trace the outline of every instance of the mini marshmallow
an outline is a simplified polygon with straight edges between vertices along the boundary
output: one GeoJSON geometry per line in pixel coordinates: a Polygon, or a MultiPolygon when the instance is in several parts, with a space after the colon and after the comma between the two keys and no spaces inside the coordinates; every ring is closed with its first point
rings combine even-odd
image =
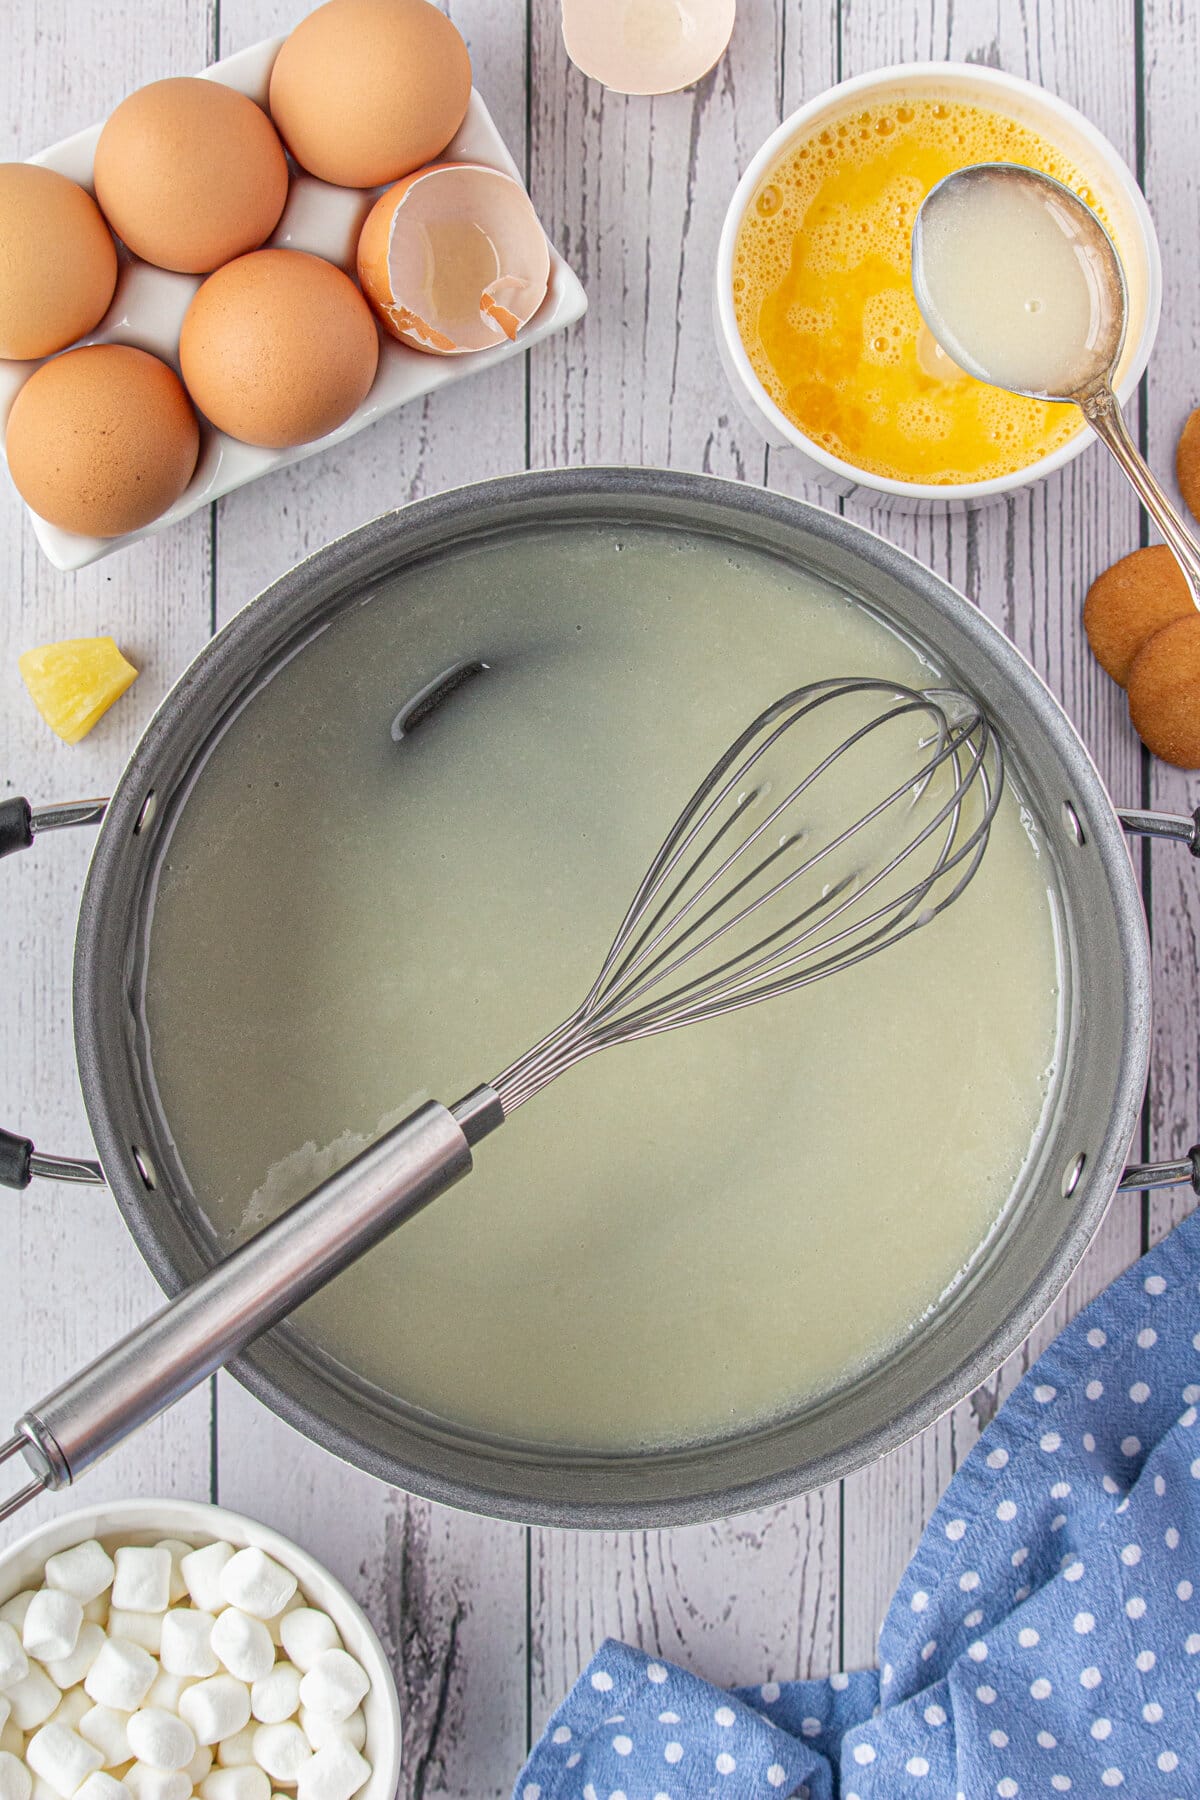
{"type": "Polygon", "coordinates": [[[171,1572],[169,1594],[169,1603],[173,1606],[183,1599],[188,1592],[186,1582],[183,1577],[181,1567],[182,1558],[192,1553],[192,1546],[183,1540],[170,1538],[159,1541],[156,1548],[167,1551],[171,1558],[171,1572]]]}
{"type": "Polygon", "coordinates": [[[253,1764],[215,1769],[200,1783],[199,1792],[202,1800],[270,1800],[270,1781],[263,1771],[253,1764]]]}
{"type": "Polygon", "coordinates": [[[43,1589],[35,1594],[27,1610],[22,1630],[22,1643],[27,1655],[43,1662],[69,1657],[74,1649],[83,1623],[82,1603],[72,1595],[55,1589],[43,1589]]]}
{"type": "Polygon", "coordinates": [[[252,1720],[246,1727],[220,1742],[216,1748],[216,1760],[219,1765],[225,1767],[247,1766],[256,1762],[254,1747],[254,1735],[257,1727],[252,1720]]]}
{"type": "Polygon", "coordinates": [[[161,1645],[162,1622],[165,1614],[147,1611],[135,1611],[114,1607],[110,1609],[107,1627],[108,1636],[121,1638],[138,1645],[151,1654],[157,1656],[161,1645]]]}
{"type": "Polygon", "coordinates": [[[331,1649],[322,1653],[301,1680],[300,1696],[301,1704],[334,1719],[346,1718],[357,1708],[370,1686],[369,1678],[358,1662],[343,1649],[331,1649]]]}
{"type": "Polygon", "coordinates": [[[294,1786],[313,1753],[303,1732],[295,1722],[259,1725],[254,1733],[254,1756],[257,1763],[277,1785],[294,1786]]]}
{"type": "Polygon", "coordinates": [[[115,1551],[115,1573],[112,1585],[111,1606],[117,1610],[150,1613],[164,1613],[170,1603],[172,1560],[170,1550],[159,1546],[122,1546],[115,1551]]]}
{"type": "Polygon", "coordinates": [[[34,1663],[23,1679],[9,1684],[4,1691],[11,1706],[12,1719],[23,1732],[32,1731],[46,1722],[57,1707],[61,1699],[61,1693],[57,1686],[39,1666],[34,1663]]]}
{"type": "Polygon", "coordinates": [[[17,1628],[11,1623],[0,1621],[0,1690],[5,1690],[14,1683],[24,1678],[29,1672],[29,1662],[17,1628]]]}
{"type": "Polygon", "coordinates": [[[181,1771],[162,1770],[141,1762],[134,1762],[121,1778],[136,1800],[191,1800],[191,1785],[185,1773],[181,1771]]]}
{"type": "Polygon", "coordinates": [[[101,1768],[102,1754],[78,1733],[65,1725],[49,1723],[39,1729],[30,1739],[26,1749],[26,1761],[30,1769],[45,1780],[63,1800],[70,1800],[87,1776],[101,1768]]]}
{"type": "Polygon", "coordinates": [[[122,1782],[107,1772],[101,1770],[89,1775],[77,1792],[74,1800],[131,1800],[130,1791],[122,1782]]]}
{"type": "Polygon", "coordinates": [[[0,1733],[2,1733],[11,1713],[11,1704],[4,1695],[0,1692],[0,1733]]]}
{"type": "Polygon", "coordinates": [[[184,1770],[197,1750],[196,1740],[192,1730],[183,1719],[159,1706],[145,1706],[132,1714],[125,1729],[130,1747],[139,1762],[164,1770],[184,1770]]]}
{"type": "Polygon", "coordinates": [[[292,1718],[298,1710],[301,1672],[285,1661],[275,1664],[269,1672],[251,1685],[251,1709],[253,1718],[262,1724],[278,1724],[292,1718]]]}
{"type": "Polygon", "coordinates": [[[321,1654],[330,1649],[341,1647],[341,1640],[333,1622],[324,1612],[305,1606],[284,1614],[280,1622],[280,1634],[283,1648],[288,1658],[303,1674],[308,1672],[321,1654]]]}
{"type": "Polygon", "coordinates": [[[32,1779],[32,1800],[59,1800],[55,1789],[40,1776],[34,1775],[32,1779]]]}
{"type": "Polygon", "coordinates": [[[95,1599],[84,1604],[83,1611],[84,1622],[97,1624],[104,1628],[107,1624],[109,1612],[109,1600],[107,1591],[95,1599]]]}
{"type": "Polygon", "coordinates": [[[222,1568],[219,1576],[221,1591],[225,1602],[261,1620],[271,1619],[281,1613],[297,1590],[297,1577],[258,1548],[244,1548],[236,1553],[222,1568]]]}
{"type": "Polygon", "coordinates": [[[371,1766],[347,1741],[338,1739],[332,1741],[315,1753],[299,1774],[296,1800],[348,1800],[370,1778],[371,1766]]]}
{"type": "Polygon", "coordinates": [[[90,1701],[81,1688],[75,1687],[65,1693],[47,1723],[61,1724],[76,1730],[85,1713],[90,1710],[90,1701]]]}
{"type": "Polygon", "coordinates": [[[84,1682],[85,1693],[97,1704],[111,1707],[118,1711],[131,1712],[141,1705],[158,1671],[156,1660],[143,1648],[118,1636],[111,1636],[103,1645],[84,1682]]]}
{"type": "Polygon", "coordinates": [[[21,1590],[0,1606],[0,1622],[9,1624],[21,1635],[25,1615],[33,1599],[35,1590],[21,1590]]]}
{"type": "Polygon", "coordinates": [[[282,1647],[281,1627],[283,1619],[293,1611],[306,1607],[307,1602],[298,1588],[281,1613],[267,1622],[272,1641],[278,1648],[282,1647]]]}
{"type": "Polygon", "coordinates": [[[0,1800],[30,1800],[33,1784],[28,1769],[18,1757],[4,1751],[0,1751],[0,1800]]]}
{"type": "Polygon", "coordinates": [[[258,1619],[231,1605],[218,1616],[211,1634],[211,1648],[228,1670],[240,1680],[250,1683],[263,1677],[274,1666],[275,1650],[266,1626],[258,1619]]]}
{"type": "Polygon", "coordinates": [[[47,1660],[45,1665],[52,1680],[63,1690],[77,1687],[85,1678],[105,1641],[105,1633],[99,1625],[84,1620],[81,1625],[74,1649],[65,1657],[47,1660]]]}
{"type": "Polygon", "coordinates": [[[191,1552],[181,1559],[180,1570],[195,1608],[215,1615],[226,1604],[220,1586],[220,1573],[234,1555],[233,1546],[223,1541],[218,1541],[191,1552]]]}
{"type": "Polygon", "coordinates": [[[334,1739],[339,1738],[346,1740],[356,1749],[362,1750],[366,1739],[366,1719],[361,1707],[343,1720],[332,1719],[309,1708],[300,1707],[299,1722],[312,1748],[317,1751],[334,1739]]]}
{"type": "Polygon", "coordinates": [[[216,1620],[212,1613],[190,1608],[173,1608],[162,1617],[160,1657],[163,1668],[173,1675],[201,1678],[216,1673],[221,1665],[211,1643],[216,1620]]]}
{"type": "Polygon", "coordinates": [[[129,1761],[132,1755],[127,1737],[126,1727],[130,1714],[104,1705],[94,1705],[79,1721],[78,1732],[102,1753],[104,1767],[115,1768],[129,1761]]]}
{"type": "Polygon", "coordinates": [[[51,1588],[68,1593],[84,1605],[104,1595],[113,1582],[115,1567],[112,1559],[94,1537],[48,1558],[44,1571],[44,1583],[51,1588]]]}
{"type": "Polygon", "coordinates": [[[185,1771],[194,1788],[198,1786],[212,1769],[214,1759],[211,1747],[199,1744],[185,1771]]]}
{"type": "Polygon", "coordinates": [[[173,1714],[178,1714],[178,1703],[183,1691],[190,1683],[189,1679],[160,1670],[145,1697],[142,1707],[155,1707],[164,1708],[173,1714]]]}
{"type": "Polygon", "coordinates": [[[221,1674],[196,1682],[185,1690],[180,1699],[180,1715],[191,1728],[199,1744],[214,1744],[243,1730],[250,1718],[250,1693],[246,1684],[227,1674],[221,1674]]]}

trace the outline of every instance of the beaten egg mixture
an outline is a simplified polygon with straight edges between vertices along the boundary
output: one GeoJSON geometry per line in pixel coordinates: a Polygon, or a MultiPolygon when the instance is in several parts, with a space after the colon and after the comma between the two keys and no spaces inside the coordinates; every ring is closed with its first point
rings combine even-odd
{"type": "Polygon", "coordinates": [[[1021,123],[989,109],[950,100],[896,98],[848,111],[792,145],[764,180],[743,218],[734,258],[734,302],[739,331],[756,374],[781,411],[820,447],[865,471],[898,481],[948,485],[986,480],[1022,469],[1065,443],[1080,426],[1076,408],[1022,399],[981,383],[961,372],[938,346],[919,314],[910,280],[911,231],[921,202],[939,179],[968,164],[993,161],[1022,163],[1056,177],[1105,218],[1080,169],[1065,154],[1021,123]]]}

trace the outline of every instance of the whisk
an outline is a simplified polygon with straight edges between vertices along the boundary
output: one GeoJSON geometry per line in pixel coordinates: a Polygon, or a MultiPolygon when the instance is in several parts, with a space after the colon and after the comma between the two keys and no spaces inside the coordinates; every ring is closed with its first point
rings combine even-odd
{"type": "Polygon", "coordinates": [[[851,969],[927,925],[959,897],[979,868],[1003,786],[1002,747],[980,706],[952,688],[918,690],[871,677],[814,682],[781,697],[746,728],[705,777],[673,825],[632,900],[589,993],[569,1017],[495,1077],[449,1108],[430,1101],[219,1264],[144,1324],[20,1418],[0,1453],[0,1464],[22,1451],[34,1477],[0,1507],[3,1520],[43,1489],[64,1488],[130,1433],[159,1414],[472,1168],[472,1147],[554,1080],[599,1050],[718,1017],[851,969]]]}

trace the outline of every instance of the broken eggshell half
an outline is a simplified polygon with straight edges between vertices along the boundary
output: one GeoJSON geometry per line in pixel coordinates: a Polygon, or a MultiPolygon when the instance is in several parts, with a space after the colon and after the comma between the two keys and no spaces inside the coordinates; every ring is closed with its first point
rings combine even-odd
{"type": "Polygon", "coordinates": [[[734,27],[736,0],[624,0],[614,7],[612,0],[562,0],[562,33],[568,56],[582,72],[615,92],[633,95],[659,95],[690,87],[713,68],[728,47],[734,27]]]}
{"type": "Polygon", "coordinates": [[[546,294],[550,269],[549,246],[527,193],[517,180],[497,169],[477,163],[434,163],[401,180],[379,198],[365,221],[358,246],[358,273],[363,290],[388,333],[416,349],[440,355],[456,355],[483,350],[513,339],[539,308],[546,294]]]}

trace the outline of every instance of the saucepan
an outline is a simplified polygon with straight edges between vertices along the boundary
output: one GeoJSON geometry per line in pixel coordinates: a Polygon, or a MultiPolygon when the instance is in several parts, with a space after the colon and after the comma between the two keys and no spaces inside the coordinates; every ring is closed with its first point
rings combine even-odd
{"type": "MultiPolygon", "coordinates": [[[[232,1362],[232,1373],[277,1414],[327,1448],[390,1484],[469,1510],[546,1525],[646,1528],[729,1515],[835,1479],[903,1442],[987,1378],[1028,1333],[1064,1286],[1118,1189],[1190,1181],[1200,1192],[1200,1147],[1179,1161],[1127,1169],[1124,1160],[1142,1109],[1150,1045],[1150,958],[1146,925],[1124,835],[1130,831],[1177,840],[1200,855],[1200,818],[1117,811],[1072,724],[1022,656],[970,603],[916,561],[850,521],[775,494],[713,478],[645,469],[585,468],[502,478],[421,501],[363,526],[290,571],[233,619],[204,649],[153,717],[110,799],[36,808],[11,800],[0,807],[0,850],[29,846],[46,829],[101,820],[79,915],[74,964],[74,1028],[79,1070],[98,1162],[45,1154],[13,1132],[0,1138],[0,1175],[17,1187],[38,1176],[107,1183],[138,1246],[164,1290],[175,1295],[221,1258],[214,1231],[175,1180],[171,1127],[141,1069],[135,1009],[149,895],[176,814],[222,728],[271,673],[366,591],[473,540],[583,522],[663,526],[769,552],[863,600],[983,703],[1002,737],[1018,790],[1040,827],[1062,919],[1063,1036],[1054,1104],[1001,1225],[954,1296],[920,1323],[898,1351],[827,1397],[771,1424],[680,1448],[605,1455],[543,1450],[457,1428],[379,1392],[283,1322],[257,1339],[232,1362]]],[[[66,1486],[100,1453],[112,1435],[74,1393],[70,1406],[35,1408],[17,1424],[13,1441],[48,1487],[66,1486]]],[[[888,1149],[865,1132],[856,1154],[867,1179],[887,1181],[888,1149]]]]}

